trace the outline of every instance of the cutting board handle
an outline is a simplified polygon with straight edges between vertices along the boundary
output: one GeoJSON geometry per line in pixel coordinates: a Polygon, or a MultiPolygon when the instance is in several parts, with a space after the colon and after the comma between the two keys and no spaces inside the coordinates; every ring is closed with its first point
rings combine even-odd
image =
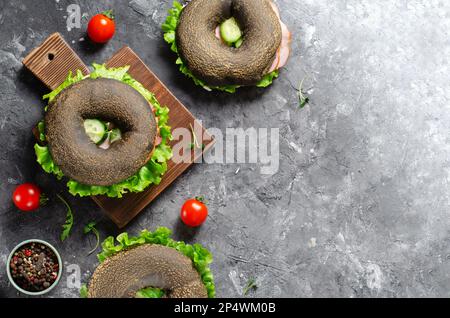
{"type": "Polygon", "coordinates": [[[76,72],[76,70],[81,70],[85,76],[89,73],[89,69],[62,37],[59,33],[54,33],[47,38],[42,44],[31,51],[24,59],[22,63],[29,70],[49,88],[53,90],[56,88],[67,78],[69,71],[76,72]]]}

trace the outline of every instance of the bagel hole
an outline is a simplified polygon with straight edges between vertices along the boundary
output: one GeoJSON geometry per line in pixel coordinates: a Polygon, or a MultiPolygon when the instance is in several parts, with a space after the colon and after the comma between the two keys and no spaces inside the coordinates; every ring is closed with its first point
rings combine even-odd
{"type": "Polygon", "coordinates": [[[106,150],[110,148],[112,144],[122,139],[123,139],[123,135],[128,129],[123,129],[124,125],[121,125],[111,120],[102,119],[96,118],[84,118],[83,121],[84,130],[89,139],[100,148],[106,150]]]}
{"type": "Polygon", "coordinates": [[[243,44],[244,35],[241,27],[235,17],[232,16],[227,19],[223,21],[216,27],[215,32],[215,36],[220,40],[226,45],[230,47],[238,48],[243,44]]]}

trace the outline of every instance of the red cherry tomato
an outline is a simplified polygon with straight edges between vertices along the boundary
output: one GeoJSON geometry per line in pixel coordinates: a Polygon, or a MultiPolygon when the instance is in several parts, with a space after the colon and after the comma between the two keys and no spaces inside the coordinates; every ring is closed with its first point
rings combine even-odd
{"type": "Polygon", "coordinates": [[[87,33],[91,40],[97,43],[105,43],[113,37],[115,33],[115,25],[114,18],[113,14],[111,10],[101,13],[96,15],[91,18],[88,25],[87,33]]]}
{"type": "Polygon", "coordinates": [[[13,201],[17,208],[23,211],[31,211],[35,210],[40,206],[41,196],[41,192],[40,188],[33,184],[29,183],[24,183],[26,184],[19,185],[15,190],[13,194],[13,201]]]}
{"type": "Polygon", "coordinates": [[[190,199],[185,202],[181,209],[181,218],[184,223],[188,226],[193,227],[197,227],[204,223],[208,215],[208,210],[205,204],[203,203],[201,198],[196,198],[194,199],[190,199]]]}

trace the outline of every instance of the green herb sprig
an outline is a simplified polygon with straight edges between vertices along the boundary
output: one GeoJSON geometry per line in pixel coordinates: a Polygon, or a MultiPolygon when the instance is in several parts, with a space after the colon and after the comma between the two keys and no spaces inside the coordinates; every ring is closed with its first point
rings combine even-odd
{"type": "Polygon", "coordinates": [[[193,141],[190,145],[190,149],[194,150],[196,149],[200,149],[204,150],[206,146],[203,142],[200,146],[197,137],[194,131],[192,124],[190,124],[190,128],[193,140],[193,141]]]}
{"type": "Polygon", "coordinates": [[[59,199],[63,202],[67,209],[66,220],[64,224],[62,226],[63,230],[60,237],[61,241],[65,241],[68,237],[70,234],[71,230],[73,226],[73,222],[74,220],[72,210],[70,206],[66,200],[60,195],[56,194],[59,199]]]}
{"type": "Polygon", "coordinates": [[[309,102],[309,97],[305,95],[307,94],[303,92],[303,85],[305,78],[300,82],[298,90],[298,92],[299,108],[301,109],[305,107],[309,102]]]}
{"type": "Polygon", "coordinates": [[[255,278],[250,278],[247,282],[247,283],[243,290],[243,296],[246,296],[250,290],[256,290],[258,287],[255,278]]]}
{"type": "Polygon", "coordinates": [[[85,226],[83,231],[85,235],[86,234],[92,233],[95,235],[96,239],[96,243],[94,248],[90,251],[89,251],[88,255],[90,255],[99,247],[100,241],[100,236],[98,231],[95,226],[96,226],[96,222],[95,221],[91,221],[85,226]]]}

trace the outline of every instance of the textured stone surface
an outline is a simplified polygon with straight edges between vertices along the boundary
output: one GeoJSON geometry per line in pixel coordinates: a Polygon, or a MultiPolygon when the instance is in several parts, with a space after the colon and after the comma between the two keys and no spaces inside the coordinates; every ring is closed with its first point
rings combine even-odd
{"type": "MultiPolygon", "coordinates": [[[[44,104],[39,100],[45,90],[39,82],[21,69],[21,58],[53,31],[60,31],[87,63],[104,60],[123,45],[130,45],[179,98],[209,127],[280,127],[280,171],[271,177],[261,175],[257,164],[195,165],[126,229],[132,233],[162,225],[174,229],[176,239],[205,244],[215,255],[214,269],[218,296],[238,296],[249,277],[256,277],[259,288],[250,296],[342,296],[346,297],[393,296],[450,296],[450,207],[449,188],[450,172],[449,109],[450,3],[446,1],[387,1],[278,0],[283,18],[294,33],[293,55],[279,79],[267,90],[243,89],[234,95],[205,92],[179,74],[174,62],[175,58],[162,40],[160,28],[171,1],[38,1],[0,1],[0,125],[2,150],[0,154],[0,256],[3,265],[10,249],[21,240],[34,237],[49,240],[60,250],[66,264],[80,264],[83,282],[87,280],[96,264],[95,255],[86,256],[93,241],[82,234],[82,228],[90,220],[98,220],[102,238],[119,232],[89,199],[69,198],[76,214],[73,235],[64,243],[59,242],[60,226],[64,222],[65,208],[54,197],[55,193],[65,190],[65,185],[42,172],[35,161],[31,128],[42,116],[44,104]],[[66,30],[65,9],[71,2],[80,3],[83,12],[90,16],[102,9],[116,8],[118,34],[107,46],[95,49],[82,40],[86,19],[80,29],[66,30]],[[37,213],[20,214],[11,203],[10,197],[15,185],[27,181],[37,182],[54,199],[37,213]],[[188,231],[178,222],[178,211],[185,198],[204,193],[209,200],[210,216],[204,227],[196,231],[188,231]],[[304,77],[312,103],[302,110],[298,109],[295,88],[304,77]]],[[[66,287],[66,272],[61,284],[50,296],[76,297],[79,291],[66,287]]],[[[4,269],[0,268],[0,293],[7,296],[18,296],[7,281],[4,269]]]]}

